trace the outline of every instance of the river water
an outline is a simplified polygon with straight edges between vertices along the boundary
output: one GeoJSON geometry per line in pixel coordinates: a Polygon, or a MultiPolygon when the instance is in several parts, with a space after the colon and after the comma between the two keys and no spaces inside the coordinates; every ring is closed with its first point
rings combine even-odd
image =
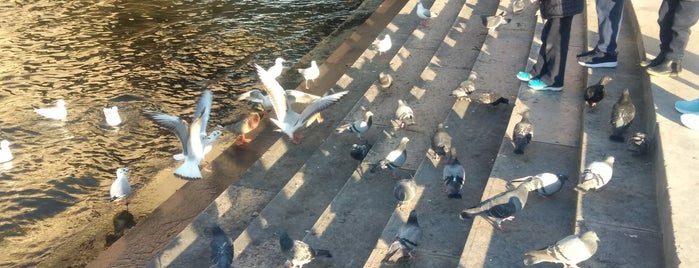
{"type": "Polygon", "coordinates": [[[55,222],[65,222],[65,218],[81,218],[100,217],[92,208],[108,203],[108,192],[117,167],[126,166],[140,174],[129,176],[135,190],[148,182],[149,174],[162,168],[172,154],[179,151],[179,143],[174,136],[144,119],[141,110],[155,108],[189,118],[196,98],[204,87],[215,90],[210,125],[219,123],[239,105],[234,96],[249,89],[257,82],[252,62],[270,67],[275,57],[281,56],[293,62],[304,55],[348,17],[361,1],[333,0],[239,0],[233,1],[211,0],[8,0],[0,2],[0,139],[9,139],[15,160],[0,167],[0,258],[0,265],[23,266],[39,263],[60,240],[38,237],[39,233],[59,233],[66,237],[77,230],[79,226],[62,227],[55,222]],[[69,115],[65,121],[54,121],[41,118],[30,107],[54,105],[57,99],[65,99],[69,115]],[[124,124],[118,128],[106,127],[101,109],[106,105],[118,105],[124,124]]]}

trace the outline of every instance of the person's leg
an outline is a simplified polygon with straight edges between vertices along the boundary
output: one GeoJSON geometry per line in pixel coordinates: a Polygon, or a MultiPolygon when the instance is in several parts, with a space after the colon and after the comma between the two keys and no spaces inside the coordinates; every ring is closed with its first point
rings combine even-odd
{"type": "Polygon", "coordinates": [[[668,50],[668,45],[671,39],[671,35],[670,34],[673,20],[675,15],[674,10],[676,8],[678,0],[663,0],[659,9],[658,14],[659,36],[660,45],[659,43],[660,52],[654,59],[641,62],[641,67],[652,67],[656,66],[661,63],[665,60],[665,55],[668,50]]]}
{"type": "Polygon", "coordinates": [[[542,45],[539,58],[533,69],[533,73],[538,74],[529,82],[529,86],[534,89],[555,90],[561,90],[563,85],[568,45],[570,37],[570,32],[572,20],[572,16],[548,19],[544,27],[546,31],[542,31],[542,45]]]}
{"type": "Polygon", "coordinates": [[[536,63],[532,66],[532,70],[530,71],[531,79],[538,79],[544,73],[549,72],[546,68],[546,63],[548,60],[547,54],[550,49],[550,45],[548,41],[552,27],[552,20],[556,19],[546,19],[546,20],[542,29],[541,36],[541,40],[542,44],[541,44],[536,63]]]}
{"type": "Polygon", "coordinates": [[[624,0],[596,0],[596,6],[598,18],[598,27],[599,39],[595,48],[600,51],[613,56],[616,56],[617,52],[617,41],[623,15],[624,0]]]}
{"type": "Polygon", "coordinates": [[[693,1],[676,1],[674,10],[670,9],[670,12],[674,12],[672,24],[669,29],[665,34],[664,38],[669,38],[669,42],[661,44],[661,50],[663,47],[667,50],[660,52],[663,56],[662,61],[647,69],[648,74],[659,76],[676,76],[682,71],[681,62],[691,33],[690,29],[699,19],[699,2],[693,1]]]}

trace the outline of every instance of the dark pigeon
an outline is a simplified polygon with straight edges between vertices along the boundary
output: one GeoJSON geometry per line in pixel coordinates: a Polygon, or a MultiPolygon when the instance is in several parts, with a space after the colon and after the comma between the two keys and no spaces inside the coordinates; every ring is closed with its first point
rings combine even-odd
{"type": "Polygon", "coordinates": [[[401,258],[407,257],[408,258],[413,258],[411,253],[418,245],[418,241],[421,235],[421,230],[419,225],[416,211],[412,210],[406,222],[402,225],[397,233],[394,241],[389,247],[389,249],[382,261],[382,263],[389,264],[394,263],[389,261],[394,254],[400,249],[402,252],[401,258]]]}
{"type": "Polygon", "coordinates": [[[233,250],[233,246],[231,242],[226,234],[217,224],[212,227],[212,239],[210,243],[211,251],[211,261],[214,266],[218,268],[226,268],[231,267],[234,252],[233,250]]]}
{"type": "Polygon", "coordinates": [[[464,220],[472,218],[478,215],[486,215],[495,218],[495,223],[499,230],[503,230],[501,224],[504,221],[514,219],[514,215],[523,209],[528,199],[529,192],[535,189],[537,187],[531,182],[524,182],[515,189],[501,193],[482,202],[476,206],[463,210],[460,214],[460,218],[464,220]]]}
{"type": "Polygon", "coordinates": [[[610,76],[604,75],[597,84],[592,85],[586,88],[584,99],[591,108],[594,108],[597,104],[599,102],[605,97],[606,93],[606,84],[613,79],[610,76]]]}
{"type": "Polygon", "coordinates": [[[292,267],[303,267],[303,265],[310,263],[316,256],[332,258],[332,254],[327,250],[317,249],[319,250],[314,249],[309,245],[302,241],[296,240],[292,240],[285,231],[280,231],[279,236],[280,245],[282,253],[287,260],[287,262],[292,264],[292,267]]]}
{"type": "Polygon", "coordinates": [[[612,133],[609,137],[612,141],[619,142],[624,142],[625,140],[623,135],[633,121],[635,117],[635,105],[631,102],[628,89],[624,89],[623,93],[617,102],[613,107],[610,123],[612,126],[612,133]]]}
{"type": "Polygon", "coordinates": [[[443,172],[443,177],[445,186],[445,190],[448,198],[458,199],[462,198],[461,194],[461,190],[465,181],[465,170],[463,166],[457,158],[457,153],[455,148],[451,148],[450,155],[450,159],[448,163],[444,165],[443,172]]]}
{"type": "Polygon", "coordinates": [[[513,130],[512,139],[514,143],[515,148],[514,149],[514,154],[523,154],[525,148],[527,144],[529,144],[534,135],[533,126],[529,120],[529,112],[525,111],[522,115],[521,121],[516,124],[513,130]]]}

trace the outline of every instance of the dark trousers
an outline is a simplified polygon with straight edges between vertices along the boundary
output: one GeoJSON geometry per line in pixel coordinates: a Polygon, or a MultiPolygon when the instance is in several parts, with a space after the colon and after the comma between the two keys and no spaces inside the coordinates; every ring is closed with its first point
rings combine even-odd
{"type": "Polygon", "coordinates": [[[622,21],[624,4],[624,0],[596,0],[596,7],[598,19],[598,27],[599,39],[595,47],[597,50],[613,55],[617,55],[617,42],[620,26],[622,21]]]}
{"type": "Polygon", "coordinates": [[[659,14],[658,23],[660,27],[660,55],[661,59],[667,59],[675,61],[681,60],[687,45],[690,33],[690,28],[696,23],[699,18],[699,2],[694,1],[664,0],[659,10],[659,14]]]}
{"type": "Polygon", "coordinates": [[[542,30],[541,37],[542,44],[540,49],[538,58],[535,65],[533,66],[531,74],[534,79],[538,79],[550,86],[563,86],[565,69],[572,21],[573,16],[566,16],[568,17],[554,18],[547,19],[542,30]]]}

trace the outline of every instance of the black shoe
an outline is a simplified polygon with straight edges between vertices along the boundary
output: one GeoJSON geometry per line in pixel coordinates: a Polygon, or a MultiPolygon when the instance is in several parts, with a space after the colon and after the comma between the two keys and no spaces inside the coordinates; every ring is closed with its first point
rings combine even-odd
{"type": "Polygon", "coordinates": [[[594,49],[590,51],[585,52],[581,54],[576,55],[577,58],[584,57],[596,54],[596,53],[601,52],[595,48],[596,49],[594,49]]]}
{"type": "Polygon", "coordinates": [[[593,53],[583,56],[578,57],[578,63],[583,66],[593,68],[612,68],[616,67],[618,63],[617,60],[617,56],[612,54],[599,51],[593,51],[593,53]]]}
{"type": "Polygon", "coordinates": [[[666,60],[653,66],[646,69],[647,73],[654,76],[679,76],[680,72],[682,71],[681,64],[679,61],[666,60]]]}
{"type": "Polygon", "coordinates": [[[652,60],[646,60],[641,62],[640,65],[642,67],[654,67],[664,62],[664,57],[659,55],[658,57],[657,57],[652,60]]]}

